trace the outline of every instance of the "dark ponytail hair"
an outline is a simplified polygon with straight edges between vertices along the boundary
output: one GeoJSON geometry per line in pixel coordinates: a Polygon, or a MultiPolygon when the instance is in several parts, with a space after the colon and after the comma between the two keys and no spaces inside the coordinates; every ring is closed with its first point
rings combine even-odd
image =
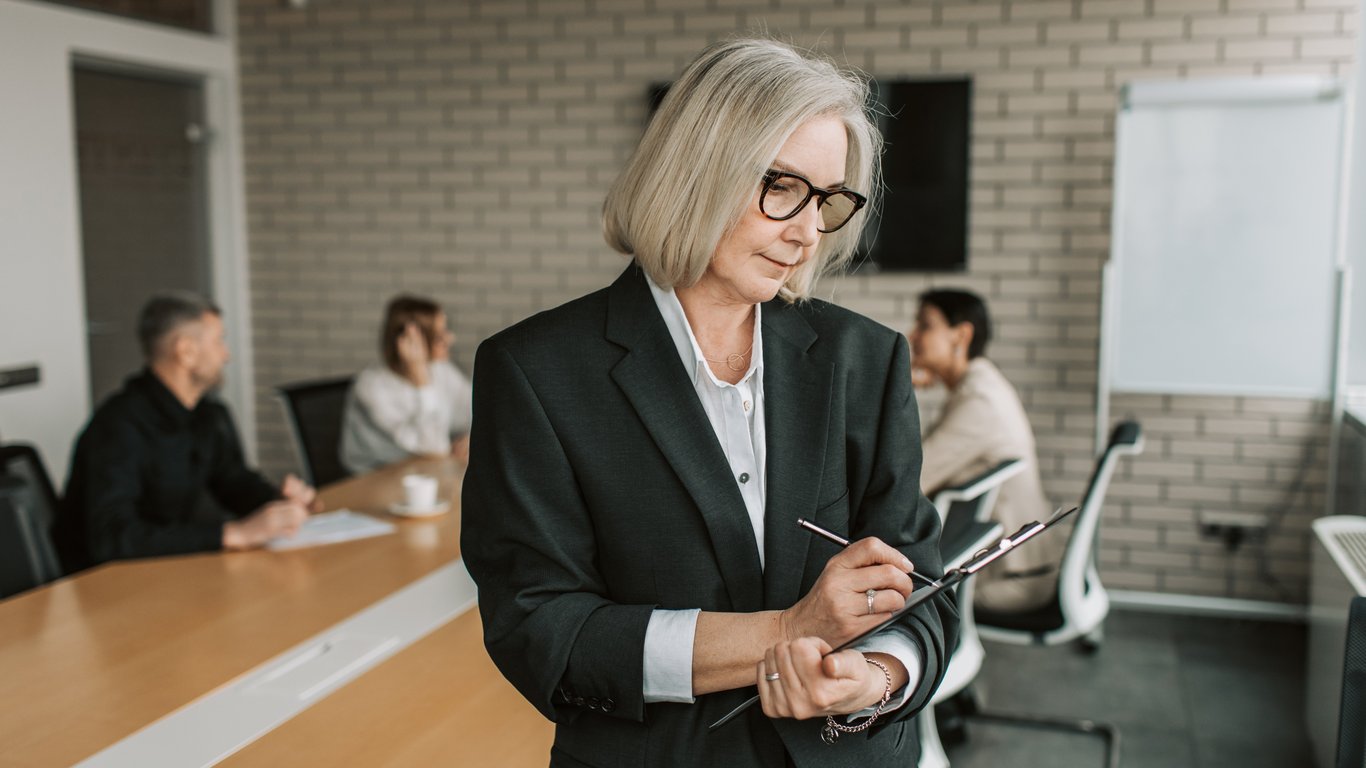
{"type": "Polygon", "coordinates": [[[974,330],[972,339],[967,350],[969,359],[974,359],[985,354],[986,348],[992,336],[991,322],[985,302],[976,294],[969,291],[946,289],[924,291],[919,297],[920,304],[934,307],[942,312],[950,326],[956,326],[966,322],[971,323],[974,330]]]}

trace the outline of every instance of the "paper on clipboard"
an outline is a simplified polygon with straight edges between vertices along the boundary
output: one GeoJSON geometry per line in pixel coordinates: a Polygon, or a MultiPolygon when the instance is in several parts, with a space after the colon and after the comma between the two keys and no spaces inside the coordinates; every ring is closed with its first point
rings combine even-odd
{"type": "Polygon", "coordinates": [[[304,522],[294,536],[273,538],[266,544],[266,548],[275,551],[280,551],[342,542],[388,534],[397,530],[394,524],[346,509],[312,515],[304,522]]]}

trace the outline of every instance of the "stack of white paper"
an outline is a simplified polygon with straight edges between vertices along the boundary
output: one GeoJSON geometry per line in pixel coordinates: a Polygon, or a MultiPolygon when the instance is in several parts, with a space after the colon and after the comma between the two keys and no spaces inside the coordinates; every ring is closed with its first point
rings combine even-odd
{"type": "Polygon", "coordinates": [[[268,549],[277,551],[335,543],[393,533],[396,529],[394,524],[346,509],[341,509],[310,516],[293,537],[277,537],[266,543],[268,549]]]}

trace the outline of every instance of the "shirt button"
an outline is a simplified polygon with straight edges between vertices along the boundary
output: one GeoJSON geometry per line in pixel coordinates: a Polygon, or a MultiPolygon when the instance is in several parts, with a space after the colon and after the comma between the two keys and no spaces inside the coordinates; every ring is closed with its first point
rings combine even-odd
{"type": "Polygon", "coordinates": [[[748,473],[742,473],[738,478],[740,483],[747,483],[750,477],[748,473]]]}
{"type": "Polygon", "coordinates": [[[743,410],[747,412],[751,409],[751,401],[747,400],[743,401],[743,410]]]}

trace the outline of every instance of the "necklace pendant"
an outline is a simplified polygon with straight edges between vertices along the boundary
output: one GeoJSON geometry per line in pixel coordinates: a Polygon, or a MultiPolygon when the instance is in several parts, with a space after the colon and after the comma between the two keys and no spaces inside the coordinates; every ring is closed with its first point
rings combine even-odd
{"type": "Polygon", "coordinates": [[[822,741],[828,745],[834,745],[839,737],[839,734],[831,724],[827,723],[822,729],[821,736],[822,741]]]}
{"type": "Polygon", "coordinates": [[[746,367],[744,363],[744,355],[738,354],[729,354],[726,360],[726,364],[729,369],[733,371],[743,371],[746,367]]]}

